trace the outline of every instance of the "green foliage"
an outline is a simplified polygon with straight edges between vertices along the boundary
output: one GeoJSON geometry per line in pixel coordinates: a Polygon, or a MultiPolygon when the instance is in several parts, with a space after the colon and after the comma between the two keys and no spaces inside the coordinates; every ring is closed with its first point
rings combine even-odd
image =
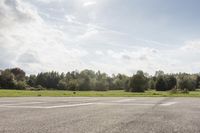
{"type": "Polygon", "coordinates": [[[167,89],[167,84],[163,76],[159,76],[157,79],[155,87],[157,91],[166,91],[167,89]]]}
{"type": "Polygon", "coordinates": [[[15,78],[15,80],[20,81],[24,81],[25,79],[25,75],[26,75],[24,71],[22,69],[18,68],[12,68],[14,69],[9,69],[11,70],[7,69],[13,74],[14,74],[15,78]]]}
{"type": "Polygon", "coordinates": [[[7,69],[7,70],[1,72],[0,79],[0,86],[3,88],[14,89],[15,87],[16,82],[15,77],[13,73],[11,73],[11,71],[7,69]]]}
{"type": "Polygon", "coordinates": [[[27,80],[27,84],[30,86],[35,87],[36,85],[36,76],[34,75],[30,75],[27,80]]]}
{"type": "Polygon", "coordinates": [[[200,75],[197,75],[196,80],[196,88],[200,88],[200,75]]]}
{"type": "Polygon", "coordinates": [[[190,91],[194,91],[196,88],[196,79],[193,77],[186,74],[182,74],[184,75],[180,75],[179,78],[178,85],[179,89],[184,90],[186,89],[190,91]]]}
{"type": "Polygon", "coordinates": [[[155,77],[165,76],[164,75],[164,71],[160,70],[155,72],[155,77]]]}
{"type": "Polygon", "coordinates": [[[15,89],[20,90],[25,90],[27,86],[26,82],[22,81],[20,81],[16,83],[15,88],[15,89]]]}
{"type": "Polygon", "coordinates": [[[59,81],[58,85],[58,89],[61,90],[68,90],[68,85],[66,81],[62,79],[62,80],[59,81]]]}
{"type": "Polygon", "coordinates": [[[40,85],[37,85],[36,88],[37,91],[41,90],[45,90],[45,88],[40,85]]]}
{"type": "Polygon", "coordinates": [[[37,85],[41,85],[42,87],[49,88],[47,89],[53,88],[57,89],[57,86],[60,80],[60,76],[59,73],[52,71],[53,72],[40,73],[37,75],[35,83],[37,85]]]}
{"type": "Polygon", "coordinates": [[[105,73],[99,72],[101,71],[96,72],[91,70],[75,71],[64,73],[59,74],[58,72],[45,72],[34,75],[26,76],[26,73],[22,69],[18,68],[14,68],[12,69],[0,70],[0,88],[13,89],[41,90],[45,89],[50,90],[55,90],[59,89],[59,90],[82,91],[97,91],[118,90],[122,90],[134,92],[143,92],[149,89],[154,89],[158,91],[166,91],[175,89],[180,90],[185,90],[192,91],[196,90],[196,88],[200,87],[200,74],[185,74],[187,73],[169,74],[171,75],[166,74],[162,71],[156,71],[155,76],[150,76],[142,71],[138,71],[136,74],[131,77],[129,77],[123,74],[119,74],[110,76],[105,73]]]}
{"type": "Polygon", "coordinates": [[[128,91],[135,92],[144,92],[147,88],[148,81],[146,77],[145,77],[143,72],[142,71],[138,71],[137,74],[132,77],[130,81],[130,90],[128,91]]]}
{"type": "Polygon", "coordinates": [[[175,88],[176,84],[177,84],[177,80],[176,79],[173,75],[168,75],[170,76],[166,76],[165,79],[167,85],[167,89],[165,90],[170,90],[174,88],[175,88]]]}
{"type": "Polygon", "coordinates": [[[102,74],[99,70],[96,74],[96,75],[95,90],[98,91],[105,91],[109,89],[108,86],[109,88],[109,84],[107,78],[108,77],[107,74],[103,73],[102,74]]]}
{"type": "Polygon", "coordinates": [[[78,82],[76,79],[72,79],[74,80],[70,80],[68,84],[68,90],[74,91],[78,90],[78,85],[79,87],[78,82]]]}
{"type": "Polygon", "coordinates": [[[22,70],[18,68],[14,68],[12,69],[7,69],[3,71],[1,71],[0,78],[0,85],[2,88],[13,89],[26,89],[26,85],[27,87],[25,80],[25,72],[22,70]]]}
{"type": "Polygon", "coordinates": [[[155,88],[156,81],[155,77],[150,77],[148,83],[149,89],[150,89],[154,90],[155,88]]]}
{"type": "Polygon", "coordinates": [[[129,78],[128,76],[120,74],[119,73],[116,77],[114,74],[112,80],[113,80],[112,84],[113,82],[113,86],[109,88],[116,90],[126,90],[128,88],[129,78]]]}

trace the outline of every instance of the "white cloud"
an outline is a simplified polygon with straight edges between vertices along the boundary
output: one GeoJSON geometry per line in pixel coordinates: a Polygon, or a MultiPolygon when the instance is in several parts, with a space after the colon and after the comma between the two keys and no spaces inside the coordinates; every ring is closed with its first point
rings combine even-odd
{"type": "Polygon", "coordinates": [[[98,50],[94,52],[96,53],[95,54],[99,55],[103,55],[104,53],[102,51],[98,50]]]}
{"type": "Polygon", "coordinates": [[[88,6],[95,5],[96,3],[96,1],[86,1],[88,2],[84,2],[83,5],[83,6],[87,7],[88,6]]]}
{"type": "Polygon", "coordinates": [[[188,50],[199,51],[200,53],[200,40],[191,40],[193,41],[189,41],[185,42],[185,45],[180,49],[187,51],[188,50]]]}
{"type": "Polygon", "coordinates": [[[76,18],[75,16],[71,15],[65,15],[66,20],[70,23],[74,23],[76,18]]]}
{"type": "Polygon", "coordinates": [[[77,68],[81,68],[81,63],[80,58],[87,55],[87,52],[84,50],[69,47],[66,45],[67,41],[65,41],[65,34],[63,31],[53,28],[53,26],[46,23],[38,14],[36,9],[28,3],[24,2],[20,0],[14,0],[6,1],[4,0],[0,2],[1,11],[7,14],[0,14],[1,19],[0,22],[1,26],[0,29],[0,51],[1,55],[0,58],[1,62],[0,63],[0,67],[14,67],[19,66],[26,70],[27,72],[32,73],[43,71],[57,70],[60,71],[72,70],[77,68]],[[69,66],[70,63],[74,65],[69,66]]]}

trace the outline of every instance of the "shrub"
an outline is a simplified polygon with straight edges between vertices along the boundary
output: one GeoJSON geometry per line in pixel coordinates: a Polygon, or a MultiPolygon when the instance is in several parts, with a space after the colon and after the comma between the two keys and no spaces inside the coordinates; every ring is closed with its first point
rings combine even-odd
{"type": "Polygon", "coordinates": [[[21,90],[25,90],[27,86],[27,84],[26,83],[22,81],[18,81],[15,86],[15,89],[21,90]]]}
{"type": "Polygon", "coordinates": [[[60,80],[58,84],[58,89],[61,90],[67,90],[68,87],[66,82],[62,80],[60,80]]]}
{"type": "Polygon", "coordinates": [[[146,77],[145,77],[143,72],[142,71],[138,71],[137,74],[132,77],[130,81],[130,90],[128,91],[135,92],[144,92],[148,86],[147,87],[148,82],[146,77]]]}
{"type": "Polygon", "coordinates": [[[41,90],[45,90],[45,88],[40,85],[37,85],[35,89],[35,90],[39,90],[37,91],[41,90]]]}
{"type": "Polygon", "coordinates": [[[155,87],[157,91],[166,91],[167,89],[167,85],[166,81],[165,81],[163,76],[159,76],[157,79],[155,87]]]}
{"type": "Polygon", "coordinates": [[[188,76],[183,76],[179,78],[179,80],[178,85],[179,89],[183,90],[186,89],[190,91],[194,91],[196,88],[196,81],[190,77],[188,76]]]}
{"type": "Polygon", "coordinates": [[[95,90],[98,91],[107,91],[108,89],[108,85],[106,83],[99,81],[96,82],[95,90]]]}

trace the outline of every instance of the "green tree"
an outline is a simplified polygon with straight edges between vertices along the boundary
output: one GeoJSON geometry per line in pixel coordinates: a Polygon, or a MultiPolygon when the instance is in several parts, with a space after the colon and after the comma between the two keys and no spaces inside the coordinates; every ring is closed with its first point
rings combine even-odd
{"type": "Polygon", "coordinates": [[[96,78],[95,89],[97,91],[105,91],[109,89],[109,84],[107,79],[108,77],[106,73],[101,73],[99,70],[96,74],[96,78]]]}
{"type": "Polygon", "coordinates": [[[200,88],[200,75],[197,75],[196,80],[196,88],[200,88]]]}
{"type": "Polygon", "coordinates": [[[22,69],[18,68],[12,68],[14,69],[10,69],[10,72],[14,74],[15,80],[20,81],[25,81],[25,76],[26,74],[22,69]]]}
{"type": "Polygon", "coordinates": [[[179,89],[183,90],[187,89],[185,90],[194,91],[196,88],[196,80],[190,76],[188,75],[181,75],[180,77],[179,75],[179,80],[178,85],[179,89]]]}
{"type": "Polygon", "coordinates": [[[171,90],[171,89],[175,88],[176,84],[177,84],[177,80],[176,79],[173,75],[168,75],[170,76],[166,76],[165,81],[166,79],[167,86],[167,90],[171,90]]]}
{"type": "Polygon", "coordinates": [[[166,91],[167,89],[167,84],[163,76],[159,76],[157,79],[155,87],[157,91],[166,91]]]}
{"type": "Polygon", "coordinates": [[[7,70],[1,72],[0,79],[0,86],[5,89],[14,89],[16,84],[16,82],[14,74],[12,73],[11,72],[8,68],[7,70]]]}
{"type": "Polygon", "coordinates": [[[27,84],[32,87],[35,87],[36,85],[36,76],[34,75],[30,75],[27,80],[27,84]]]}
{"type": "Polygon", "coordinates": [[[79,87],[78,80],[74,79],[73,79],[69,81],[68,86],[68,90],[74,91],[78,91],[78,85],[79,87]]]}
{"type": "Polygon", "coordinates": [[[53,72],[40,73],[37,75],[36,80],[36,85],[41,85],[42,87],[49,88],[57,89],[59,81],[60,81],[60,77],[59,73],[52,71],[53,72]]]}
{"type": "Polygon", "coordinates": [[[27,87],[27,85],[25,81],[18,81],[17,83],[16,81],[15,88],[15,89],[20,90],[25,90],[27,87]]]}
{"type": "Polygon", "coordinates": [[[138,71],[136,75],[133,76],[130,80],[130,91],[133,92],[144,92],[147,88],[148,81],[146,77],[145,77],[143,72],[142,71],[138,71]]]}

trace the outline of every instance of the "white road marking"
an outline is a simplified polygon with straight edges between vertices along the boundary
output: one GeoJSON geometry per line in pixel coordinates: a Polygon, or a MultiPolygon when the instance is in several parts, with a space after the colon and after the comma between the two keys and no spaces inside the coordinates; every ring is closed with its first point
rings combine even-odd
{"type": "Polygon", "coordinates": [[[123,99],[116,101],[111,101],[114,102],[120,102],[118,103],[125,102],[134,101],[136,99],[123,99]]]}
{"type": "MultiPolygon", "coordinates": [[[[93,105],[110,105],[127,106],[153,106],[157,104],[155,103],[148,103],[142,102],[144,103],[137,102],[139,103],[135,102],[136,103],[132,102],[127,103],[125,102],[131,101],[136,99],[121,99],[123,100],[113,101],[96,102],[85,103],[71,104],[60,105],[52,106],[45,105],[47,106],[43,105],[45,106],[40,106],[34,105],[30,106],[30,104],[34,104],[47,103],[52,103],[50,102],[26,102],[11,104],[4,104],[0,105],[0,107],[13,108],[28,108],[45,109],[61,108],[72,107],[84,106],[93,105]]],[[[168,102],[159,104],[161,106],[170,106],[177,103],[178,102],[168,102]]]]}
{"type": "Polygon", "coordinates": [[[164,106],[168,106],[178,103],[176,102],[168,102],[166,103],[160,104],[160,105],[164,106]]]}
{"type": "Polygon", "coordinates": [[[84,103],[80,104],[73,104],[65,105],[51,106],[45,106],[47,107],[43,106],[17,106],[13,105],[15,106],[10,106],[6,105],[0,106],[0,107],[13,108],[31,108],[46,109],[59,108],[70,107],[85,106],[95,104],[93,103],[84,103]]]}
{"type": "MultiPolygon", "coordinates": [[[[101,103],[97,103],[95,104],[104,105],[117,105],[130,106],[152,106],[157,104],[155,103],[111,103],[99,102],[101,103]]],[[[176,102],[169,102],[160,104],[158,105],[164,106],[168,106],[178,103],[176,102]]]]}
{"type": "Polygon", "coordinates": [[[141,106],[139,105],[144,106],[151,106],[156,104],[152,104],[140,103],[127,103],[129,104],[123,103],[95,103],[98,105],[117,105],[130,106],[141,106]]]}
{"type": "Polygon", "coordinates": [[[44,107],[48,109],[55,108],[59,108],[68,107],[72,107],[83,106],[95,104],[96,103],[83,103],[79,104],[75,104],[63,105],[54,106],[44,107]]]}

